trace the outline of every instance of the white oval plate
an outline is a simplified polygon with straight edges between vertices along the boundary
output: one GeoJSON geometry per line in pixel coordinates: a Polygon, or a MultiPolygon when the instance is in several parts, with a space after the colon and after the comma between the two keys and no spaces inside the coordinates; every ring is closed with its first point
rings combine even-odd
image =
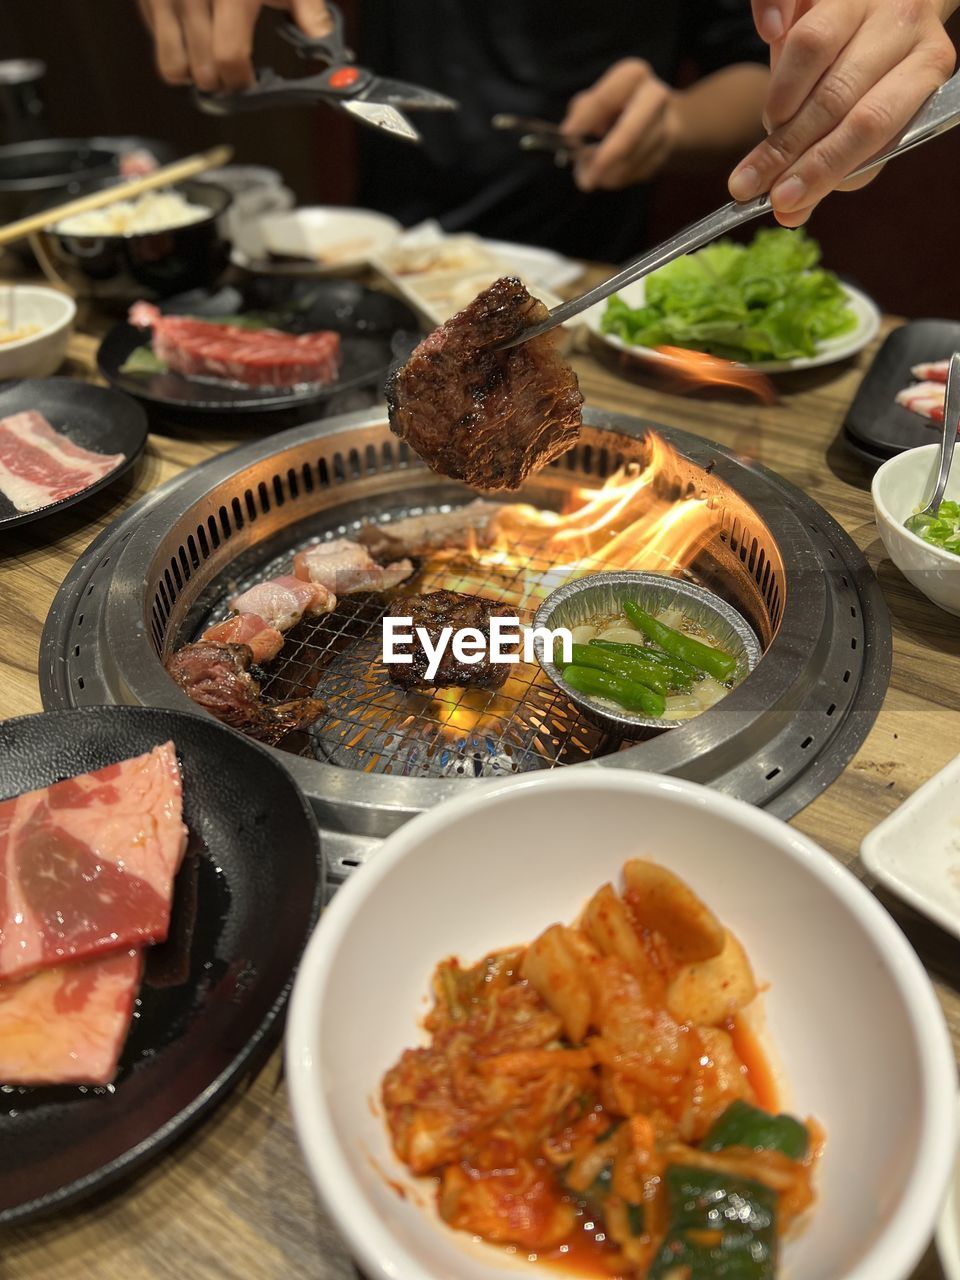
{"type": "MultiPolygon", "coordinates": [[[[879,332],[881,314],[875,303],[866,294],[842,282],[842,287],[857,318],[857,328],[840,337],[822,342],[814,357],[800,357],[789,360],[752,362],[737,361],[741,367],[765,373],[788,372],[823,366],[852,356],[865,347],[879,332]]],[[[610,347],[641,358],[646,357],[657,359],[657,354],[651,348],[628,344],[618,337],[601,331],[601,321],[607,305],[606,299],[584,312],[581,318],[589,330],[610,347]]],[[[645,300],[645,281],[642,279],[618,291],[618,295],[632,308],[643,307],[645,300]]]]}
{"type": "Polygon", "coordinates": [[[344,272],[366,265],[393,245],[401,233],[401,226],[396,220],[383,214],[363,209],[318,206],[297,208],[288,212],[267,214],[258,220],[257,227],[267,252],[296,259],[308,259],[315,273],[344,272]]]}

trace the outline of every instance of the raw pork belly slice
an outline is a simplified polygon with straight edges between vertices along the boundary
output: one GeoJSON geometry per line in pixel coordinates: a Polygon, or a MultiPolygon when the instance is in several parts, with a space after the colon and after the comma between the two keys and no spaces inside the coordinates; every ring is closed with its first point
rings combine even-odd
{"type": "Polygon", "coordinates": [[[357,534],[358,541],[367,548],[375,559],[382,561],[407,556],[421,556],[433,550],[471,546],[486,547],[494,536],[494,517],[501,509],[499,504],[476,498],[471,503],[451,511],[408,517],[385,524],[365,524],[357,534]]]}
{"type": "Polygon", "coordinates": [[[923,382],[937,382],[946,384],[949,367],[949,358],[939,361],[919,364],[912,367],[911,372],[914,378],[923,382]]]}
{"type": "Polygon", "coordinates": [[[336,539],[309,548],[296,554],[294,558],[294,572],[298,578],[323,586],[338,596],[368,591],[386,591],[403,581],[413,572],[413,565],[409,558],[383,566],[376,562],[365,547],[348,539],[336,539]]]}
{"type": "Polygon", "coordinates": [[[897,393],[895,398],[897,403],[935,423],[943,423],[945,408],[945,384],[935,381],[926,381],[913,384],[897,393]]]}
{"type": "Polygon", "coordinates": [[[265,622],[263,618],[251,613],[240,613],[206,630],[202,635],[202,640],[224,644],[245,644],[251,649],[253,661],[259,663],[272,660],[278,654],[284,643],[283,638],[279,630],[265,622]]]}
{"type": "Polygon", "coordinates": [[[134,304],[129,313],[129,322],[137,328],[151,328],[153,353],[171,370],[185,376],[230,382],[248,387],[285,389],[303,384],[329,385],[338,379],[340,360],[340,335],[332,330],[296,335],[272,329],[253,330],[176,315],[163,315],[156,306],[142,301],[134,304]]]}
{"type": "Polygon", "coordinates": [[[298,623],[304,615],[313,615],[331,612],[336,606],[336,597],[323,585],[306,582],[297,576],[287,575],[258,584],[231,599],[230,606],[239,613],[253,613],[280,632],[288,630],[298,623]]]}
{"type": "Polygon", "coordinates": [[[187,831],[182,821],[182,782],[173,744],[168,742],[149,753],[0,803],[0,980],[92,955],[165,939],[167,933],[174,878],[186,846],[187,831]]]}
{"type": "Polygon", "coordinates": [[[104,455],[82,448],[54,429],[41,413],[25,411],[0,420],[0,489],[19,511],[33,511],[75,495],[110,473],[124,460],[125,454],[104,455]]]}
{"type": "Polygon", "coordinates": [[[547,317],[547,307],[530,295],[518,279],[502,278],[478,295],[477,299],[417,345],[407,363],[389,378],[385,388],[391,431],[408,444],[436,471],[483,490],[516,490],[528,476],[570,449],[580,437],[582,398],[575,374],[556,349],[556,334],[548,333],[505,350],[494,349],[500,342],[515,338],[547,317]]]}
{"type": "Polygon", "coordinates": [[[128,1031],[142,972],[142,953],[134,949],[49,968],[21,979],[0,984],[0,1085],[82,1084],[100,1085],[112,1082],[128,1031]]]}

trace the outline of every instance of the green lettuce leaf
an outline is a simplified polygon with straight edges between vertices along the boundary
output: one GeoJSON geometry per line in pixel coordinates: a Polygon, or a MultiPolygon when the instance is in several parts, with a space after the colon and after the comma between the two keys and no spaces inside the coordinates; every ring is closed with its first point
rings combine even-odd
{"type": "Polygon", "coordinates": [[[815,356],[818,344],[853,330],[858,323],[837,276],[818,266],[820,246],[801,229],[767,228],[759,230],[748,246],[721,240],[669,264],[647,278],[645,306],[632,309],[616,294],[608,302],[600,327],[630,345],[645,346],[673,345],[706,352],[729,359],[758,362],[815,356]]]}

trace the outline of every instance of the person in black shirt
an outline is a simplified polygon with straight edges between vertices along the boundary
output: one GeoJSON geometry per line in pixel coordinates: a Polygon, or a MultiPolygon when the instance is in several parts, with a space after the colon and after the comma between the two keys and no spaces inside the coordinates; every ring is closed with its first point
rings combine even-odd
{"type": "MultiPolygon", "coordinates": [[[[665,86],[685,55],[695,50],[702,75],[717,55],[742,59],[748,38],[735,0],[595,0],[592,5],[559,0],[363,0],[368,60],[379,70],[434,84],[467,103],[461,136],[452,121],[440,122],[417,159],[390,150],[386,169],[365,171],[365,196],[370,203],[396,208],[408,221],[439,212],[450,229],[468,224],[488,234],[525,237],[595,255],[603,242],[612,258],[640,248],[642,207],[622,214],[614,193],[668,161],[716,150],[718,138],[734,143],[750,95],[713,94],[710,77],[689,91],[696,123],[665,86]],[[593,153],[581,157],[574,178],[590,195],[585,222],[570,184],[541,168],[535,191],[515,176],[514,155],[498,157],[505,140],[487,130],[488,110],[559,117],[566,110],[565,128],[595,118],[603,140],[593,153]],[[639,47],[642,65],[635,59],[606,73],[611,60],[639,47]],[[415,173],[429,194],[430,208],[418,203],[413,181],[415,173]],[[683,134],[690,123],[706,130],[698,137],[683,134]],[[589,221],[589,245],[579,239],[589,221]],[[577,97],[594,77],[593,91],[577,97]]],[[[960,0],[751,0],[756,29],[767,44],[773,69],[761,116],[769,133],[734,169],[728,187],[738,201],[769,190],[775,215],[784,225],[800,225],[823,196],[843,185],[848,174],[897,136],[928,95],[951,74],[956,54],[943,25],[960,0]]],[[[201,90],[237,90],[251,82],[252,28],[262,6],[289,10],[307,35],[323,35],[330,27],[324,0],[137,0],[154,36],[159,72],[171,84],[195,83],[201,90]]],[[[378,140],[368,136],[362,144],[370,160],[378,140]]]]}
{"type": "Polygon", "coordinates": [[[449,231],[469,230],[495,238],[539,244],[576,257],[615,261],[637,252],[644,242],[649,189],[644,182],[665,166],[723,155],[732,161],[762,135],[759,119],[767,84],[766,50],[755,31],[747,0],[662,0],[652,4],[617,0],[429,0],[362,0],[361,60],[381,72],[428,85],[461,102],[457,113],[417,114],[424,145],[401,153],[395,142],[368,129],[359,136],[360,204],[394,214],[407,226],[433,216],[449,231]],[[570,119],[576,129],[583,118],[586,133],[607,134],[632,102],[640,119],[628,120],[625,131],[646,144],[632,149],[633,169],[591,189],[586,164],[578,165],[581,187],[548,154],[520,151],[516,135],[493,130],[490,119],[500,112],[561,122],[575,96],[591,86],[590,102],[609,106],[603,118],[585,102],[575,103],[570,119]],[[706,77],[685,93],[670,89],[686,60],[706,77]]]}

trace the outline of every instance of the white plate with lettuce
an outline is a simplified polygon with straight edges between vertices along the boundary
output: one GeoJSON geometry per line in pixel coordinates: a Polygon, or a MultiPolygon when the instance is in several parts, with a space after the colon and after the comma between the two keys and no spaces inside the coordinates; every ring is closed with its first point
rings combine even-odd
{"type": "Polygon", "coordinates": [[[758,371],[773,373],[813,368],[848,358],[863,349],[877,334],[882,316],[872,299],[819,266],[820,247],[805,232],[764,227],[747,246],[723,240],[678,259],[583,313],[583,320],[590,331],[612,348],[641,357],[656,357],[656,347],[668,346],[704,351],[758,371]]]}

